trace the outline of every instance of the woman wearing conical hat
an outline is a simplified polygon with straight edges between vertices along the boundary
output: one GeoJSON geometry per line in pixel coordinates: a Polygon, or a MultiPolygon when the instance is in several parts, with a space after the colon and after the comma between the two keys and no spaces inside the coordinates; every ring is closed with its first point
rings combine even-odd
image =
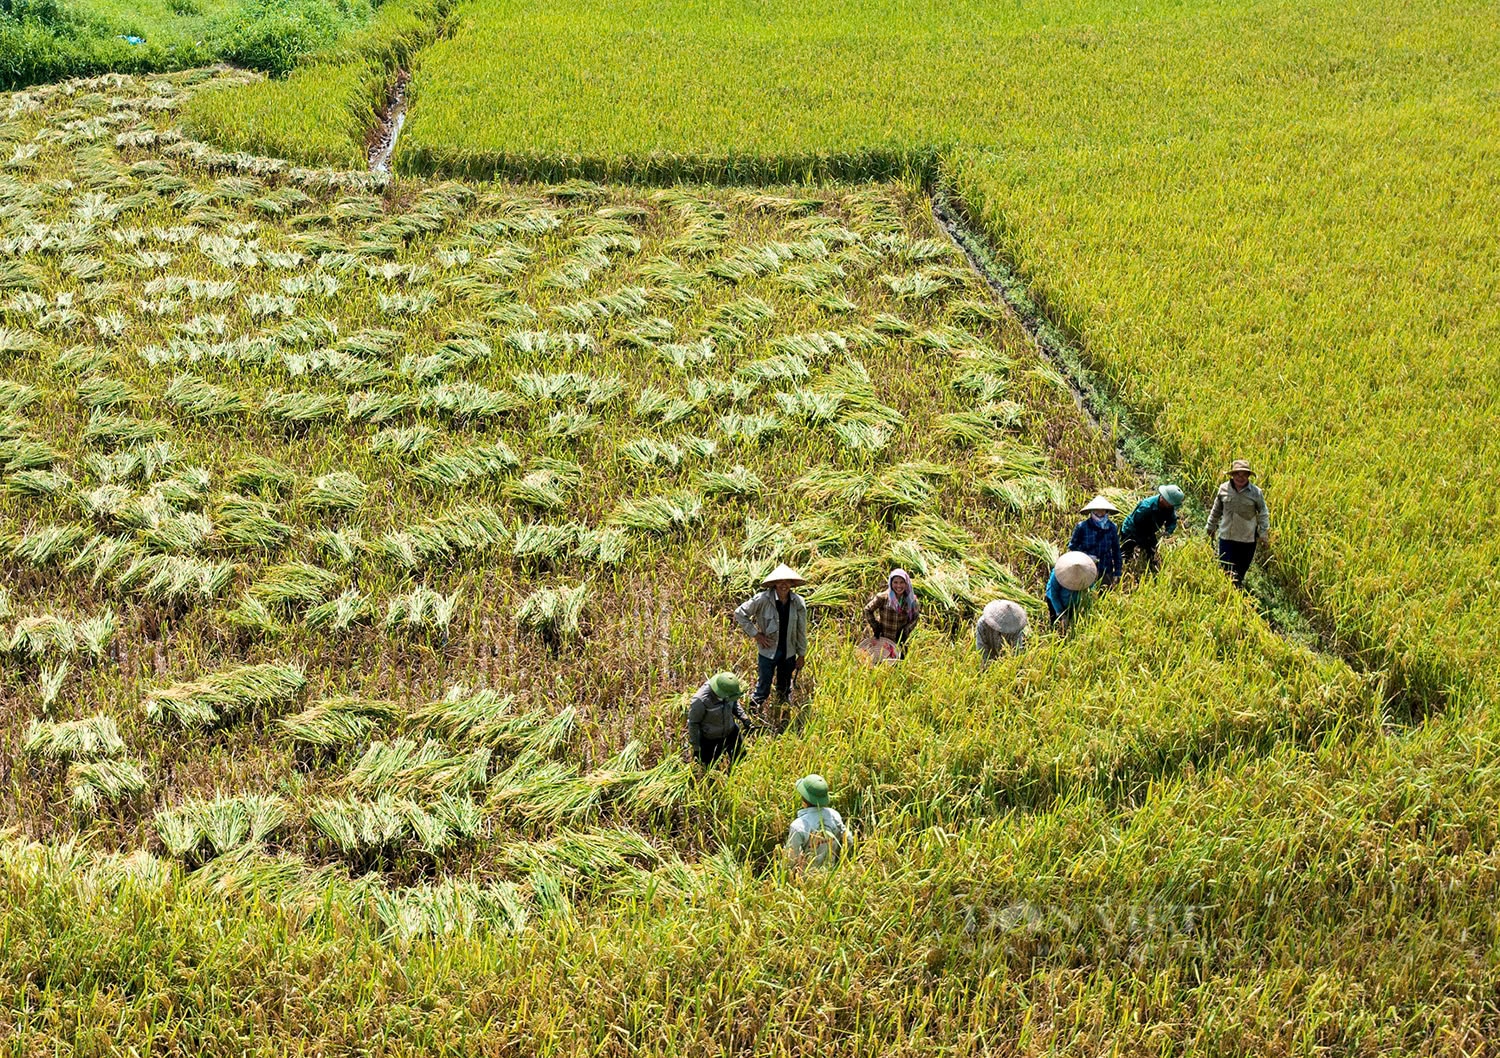
{"type": "Polygon", "coordinates": [[[766,702],[774,683],[779,700],[790,699],[793,677],[803,666],[807,648],[807,613],[805,601],[792,589],[807,582],[791,567],[781,563],[763,580],[761,591],[741,604],[733,613],[733,620],[744,633],[755,641],[758,649],[758,673],[756,687],[751,697],[752,705],[761,706],[766,702]]]}
{"type": "Polygon", "coordinates": [[[1078,551],[1070,551],[1059,557],[1049,578],[1045,593],[1045,597],[1053,624],[1059,631],[1066,631],[1076,610],[1082,602],[1088,590],[1098,578],[1097,566],[1091,556],[1078,551]]]}
{"type": "Polygon", "coordinates": [[[975,636],[976,646],[985,662],[993,660],[1008,650],[1018,652],[1024,648],[1026,633],[1029,623],[1025,610],[1017,602],[1001,599],[988,602],[976,623],[975,636]]]}
{"type": "Polygon", "coordinates": [[[1096,564],[1101,588],[1110,585],[1120,576],[1123,565],[1119,530],[1109,516],[1119,512],[1118,508],[1102,495],[1098,495],[1079,511],[1087,517],[1074,529],[1068,550],[1089,555],[1096,564]]]}

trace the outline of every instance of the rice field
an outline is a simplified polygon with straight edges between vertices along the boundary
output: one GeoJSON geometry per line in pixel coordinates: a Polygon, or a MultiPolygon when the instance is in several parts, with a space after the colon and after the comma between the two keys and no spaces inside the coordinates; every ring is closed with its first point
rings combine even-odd
{"type": "Polygon", "coordinates": [[[230,71],[72,82],[0,98],[0,881],[0,1033],[16,1052],[686,1054],[1485,1054],[1496,1036],[1496,731],[1485,696],[1486,588],[1457,594],[1489,544],[1471,533],[1487,419],[1479,386],[1444,395],[1485,362],[1484,268],[1461,267],[1487,200],[1481,45],[1493,22],[1440,9],[1136,6],[822,8],[747,12],[662,3],[532,9],[479,0],[449,10],[388,2],[365,35],[275,81],[230,71]],[[931,218],[935,187],[1025,273],[1030,295],[1081,353],[1123,424],[1140,426],[1199,501],[1230,454],[1255,458],[1274,506],[1273,573],[1336,651],[1324,654],[1276,632],[1215,567],[1193,503],[1161,573],[1100,596],[1067,638],[1040,630],[1046,568],[1082,500],[1102,491],[1124,506],[1154,484],[1122,464],[1060,375],[931,218]],[[711,671],[755,662],[726,614],[778,560],[808,573],[813,655],[792,704],[767,707],[736,769],[699,775],[683,759],[685,698],[711,671]],[[849,861],[828,877],[789,872],[779,857],[798,775],[825,773],[856,841],[849,861]],[[925,620],[902,665],[870,669],[853,650],[862,602],[895,564],[915,573],[925,620]],[[416,64],[397,177],[351,169],[396,67],[416,64]],[[1035,625],[1030,650],[983,666],[971,644],[976,609],[999,594],[1024,602],[1035,625]],[[1432,148],[1393,167],[1386,142],[1412,137],[1432,148]],[[1446,313],[1409,356],[1425,304],[1446,313]]]}
{"type": "MultiPolygon", "coordinates": [[[[1065,533],[1080,497],[1133,486],[1066,389],[937,228],[918,190],[887,184],[789,192],[410,182],[229,154],[184,138],[172,122],[184,99],[209,85],[197,74],[151,81],[113,77],[13,95],[1,134],[11,153],[0,186],[7,221],[2,514],[5,734],[22,769],[0,803],[6,824],[34,841],[89,840],[199,868],[225,856],[274,855],[311,873],[337,869],[404,883],[447,871],[526,889],[533,877],[583,896],[615,874],[693,860],[714,846],[683,751],[682,696],[716,670],[754,662],[726,615],[779,560],[807,570],[816,638],[848,642],[863,601],[895,563],[913,570],[935,635],[964,634],[982,602],[1001,593],[1037,609],[1047,567],[1033,541],[1065,533]]],[[[772,737],[798,715],[778,706],[758,718],[772,737]]]]}

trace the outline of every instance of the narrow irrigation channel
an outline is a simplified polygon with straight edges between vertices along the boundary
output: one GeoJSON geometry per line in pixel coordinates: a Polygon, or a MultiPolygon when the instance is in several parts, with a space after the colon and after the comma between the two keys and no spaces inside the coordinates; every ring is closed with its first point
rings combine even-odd
{"type": "Polygon", "coordinates": [[[386,105],[381,113],[372,139],[368,157],[369,168],[373,171],[386,173],[390,172],[390,163],[406,118],[406,89],[411,77],[410,71],[400,67],[396,73],[386,105]]]}
{"type": "Polygon", "coordinates": [[[1114,448],[1117,464],[1122,469],[1133,469],[1142,474],[1161,469],[1161,459],[1148,457],[1136,438],[1140,435],[1128,425],[1089,381],[1088,372],[1068,341],[1063,338],[1033,303],[1020,276],[997,260],[969,223],[963,210],[941,188],[934,188],[930,195],[934,218],[993,292],[1013,311],[1046,360],[1056,367],[1068,384],[1076,404],[1114,448]]]}

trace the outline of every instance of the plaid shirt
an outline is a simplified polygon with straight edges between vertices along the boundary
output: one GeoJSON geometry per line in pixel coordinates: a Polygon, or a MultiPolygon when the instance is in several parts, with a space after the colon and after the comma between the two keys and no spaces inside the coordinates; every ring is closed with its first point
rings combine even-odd
{"type": "Polygon", "coordinates": [[[1068,550],[1084,552],[1096,561],[1101,582],[1107,583],[1119,577],[1122,569],[1121,547],[1119,530],[1112,521],[1106,521],[1103,527],[1097,526],[1091,516],[1079,524],[1072,535],[1068,550]]]}
{"type": "Polygon", "coordinates": [[[911,633],[918,621],[920,614],[920,607],[915,607],[909,616],[903,617],[899,610],[890,604],[888,592],[884,591],[875,594],[869,599],[864,610],[866,617],[876,636],[885,638],[897,643],[902,643],[911,633]]]}

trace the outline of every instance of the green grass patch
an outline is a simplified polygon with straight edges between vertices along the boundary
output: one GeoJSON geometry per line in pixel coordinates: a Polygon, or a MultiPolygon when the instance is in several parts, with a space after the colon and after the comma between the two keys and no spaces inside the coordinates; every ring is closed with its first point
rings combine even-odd
{"type": "Polygon", "coordinates": [[[108,71],[139,72],[174,70],[226,61],[283,76],[303,57],[323,49],[371,20],[373,7],[367,0],[90,0],[35,2],[7,3],[0,13],[0,86],[9,88],[108,71]]]}

